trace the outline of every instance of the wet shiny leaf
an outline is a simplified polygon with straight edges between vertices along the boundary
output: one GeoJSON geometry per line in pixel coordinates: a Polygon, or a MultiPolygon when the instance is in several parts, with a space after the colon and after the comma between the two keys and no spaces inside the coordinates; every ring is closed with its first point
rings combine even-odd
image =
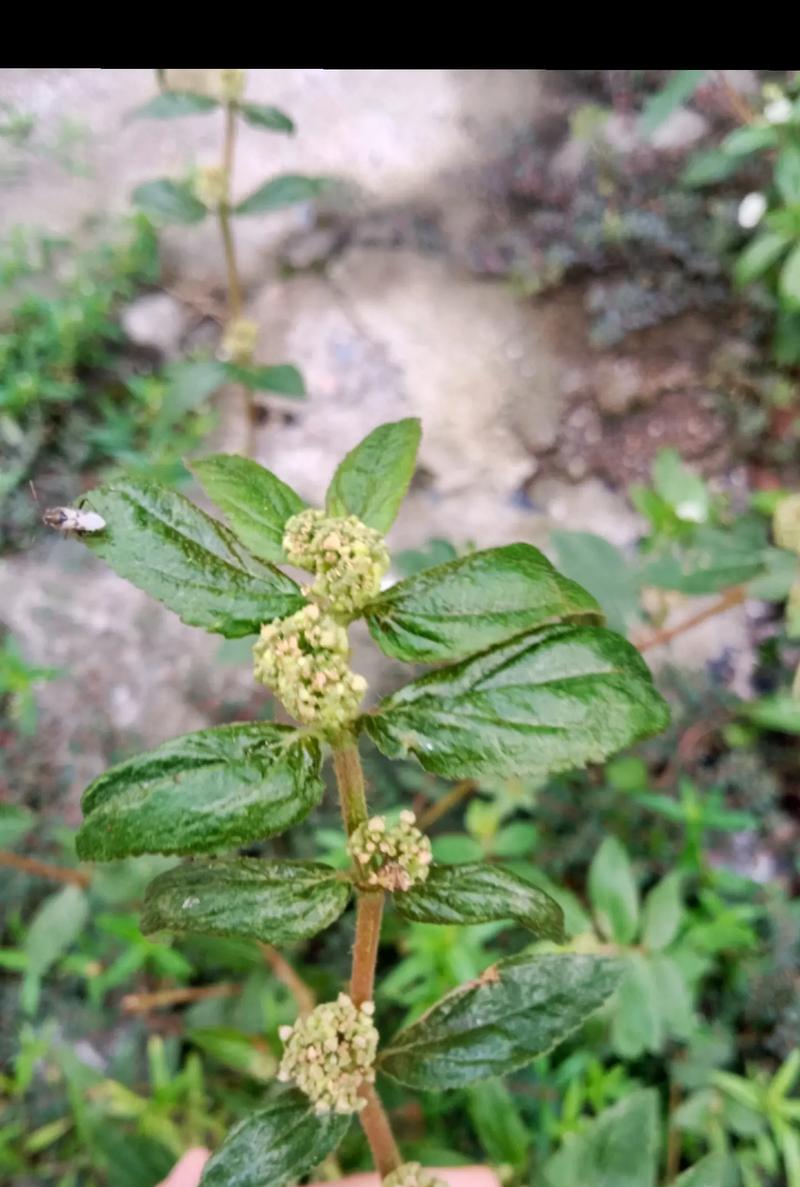
{"type": "Polygon", "coordinates": [[[157,483],[133,479],[122,479],[88,493],[84,504],[104,517],[107,527],[101,532],[83,537],[83,541],[118,573],[177,613],[182,621],[231,638],[256,634],[263,622],[294,613],[304,604],[298,586],[282,572],[250,556],[230,530],[204,513],[191,502],[157,483]]]}
{"type": "Polygon", "coordinates": [[[355,516],[379,532],[386,532],[393,522],[413,475],[422,428],[418,419],[410,418],[398,422],[383,424],[374,430],[347,454],[336,470],[326,495],[326,510],[333,516],[355,516]]]}
{"type": "Polygon", "coordinates": [[[362,717],[363,728],[390,759],[414,754],[425,769],[449,777],[471,777],[483,774],[536,776],[601,761],[616,751],[664,727],[669,719],[666,704],[653,686],[651,675],[640,655],[627,641],[607,629],[584,626],[560,626],[525,634],[463,662],[422,677],[380,703],[375,711],[362,717]]]}
{"type": "Polygon", "coordinates": [[[266,561],[283,562],[285,558],[282,542],[285,526],[288,519],[303,509],[305,503],[294,491],[271,472],[250,459],[234,455],[217,454],[192,463],[191,467],[207,494],[223,511],[237,536],[254,555],[266,561]]]}
{"type": "Polygon", "coordinates": [[[279,833],[299,821],[320,801],[324,790],[320,775],[320,752],[316,740],[299,735],[291,727],[262,723],[227,725],[186,735],[111,768],[87,788],[82,799],[85,822],[77,836],[76,847],[80,859],[101,861],[147,853],[204,853],[249,842],[279,833]]]}
{"type": "Polygon", "coordinates": [[[331,867],[314,862],[265,860],[253,858],[222,858],[190,861],[158,876],[146,889],[141,927],[145,934],[162,929],[178,932],[203,932],[213,935],[254,938],[270,944],[308,938],[330,926],[344,910],[350,894],[350,883],[337,876],[331,867]]]}
{"type": "Polygon", "coordinates": [[[333,1114],[317,1116],[309,1099],[297,1089],[275,1085],[268,1091],[266,1104],[231,1129],[222,1145],[204,1167],[200,1187],[285,1187],[296,1182],[317,1166],[336,1149],[348,1129],[351,1117],[333,1114]]]}
{"type": "Polygon", "coordinates": [[[567,953],[513,958],[499,962],[474,982],[461,986],[443,998],[418,1020],[394,1036],[380,1058],[380,1068],[398,1081],[421,1092],[458,1087],[519,1069],[560,1043],[606,1000],[619,983],[620,967],[616,960],[567,953]]]}
{"type": "Polygon", "coordinates": [[[456,865],[433,864],[426,880],[410,890],[394,894],[394,903],[400,915],[412,921],[439,924],[472,924],[502,920],[513,920],[535,933],[538,937],[560,942],[564,939],[563,911],[550,896],[531,883],[508,870],[486,863],[475,862],[456,865]]]}
{"type": "Polygon", "coordinates": [[[587,618],[600,622],[603,613],[594,598],[577,584],[560,574],[540,551],[528,544],[521,543],[477,552],[412,576],[387,590],[366,608],[365,615],[372,636],[387,656],[411,662],[435,662],[462,658],[507,640],[520,633],[555,622],[587,618]]]}

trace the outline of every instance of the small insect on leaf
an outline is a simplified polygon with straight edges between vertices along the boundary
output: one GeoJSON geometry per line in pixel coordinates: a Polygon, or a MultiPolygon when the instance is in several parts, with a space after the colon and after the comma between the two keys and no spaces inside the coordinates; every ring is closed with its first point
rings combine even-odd
{"type": "Polygon", "coordinates": [[[95,533],[103,530],[106,526],[106,521],[96,512],[64,507],[47,509],[42,516],[45,524],[60,531],[65,532],[95,533]]]}

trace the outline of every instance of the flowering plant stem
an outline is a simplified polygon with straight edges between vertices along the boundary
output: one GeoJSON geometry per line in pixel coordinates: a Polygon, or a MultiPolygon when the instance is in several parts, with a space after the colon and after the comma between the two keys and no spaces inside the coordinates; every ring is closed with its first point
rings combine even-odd
{"type": "MultiPolygon", "coordinates": [[[[383,891],[359,891],[357,895],[356,924],[350,983],[350,996],[356,1006],[373,999],[376,964],[385,896],[383,891]]],[[[363,771],[357,747],[351,740],[333,751],[333,761],[344,827],[349,835],[368,819],[363,771]]],[[[402,1160],[388,1118],[377,1093],[372,1085],[363,1084],[360,1093],[367,1103],[358,1116],[371,1150],[376,1167],[382,1178],[401,1166],[402,1160]]]]}
{"type": "MultiPolygon", "coordinates": [[[[241,318],[243,311],[242,287],[237,264],[231,219],[230,191],[233,172],[236,138],[236,108],[234,103],[228,101],[225,105],[225,119],[222,166],[224,171],[226,190],[224,199],[218,207],[218,219],[225,255],[227,275],[229,316],[231,321],[241,318]]],[[[253,393],[242,384],[241,391],[245,406],[246,438],[245,452],[251,456],[254,452],[255,407],[253,393]]]]}

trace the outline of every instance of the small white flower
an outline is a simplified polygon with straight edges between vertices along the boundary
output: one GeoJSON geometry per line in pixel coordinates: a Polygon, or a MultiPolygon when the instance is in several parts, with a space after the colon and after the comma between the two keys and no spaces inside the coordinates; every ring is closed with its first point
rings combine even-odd
{"type": "Polygon", "coordinates": [[[770,124],[782,124],[786,123],[791,119],[792,113],[792,105],[790,101],[787,97],[783,96],[773,100],[767,104],[764,110],[764,116],[770,124]]]}
{"type": "Polygon", "coordinates": [[[752,229],[758,224],[766,212],[767,204],[765,196],[759,192],[751,192],[744,197],[739,205],[737,218],[740,226],[746,229],[752,229]]]}

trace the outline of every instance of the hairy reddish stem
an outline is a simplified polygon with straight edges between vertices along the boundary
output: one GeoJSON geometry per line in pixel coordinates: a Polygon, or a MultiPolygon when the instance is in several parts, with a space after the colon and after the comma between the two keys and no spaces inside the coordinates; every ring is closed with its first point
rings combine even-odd
{"type": "Polygon", "coordinates": [[[359,1119],[369,1144],[378,1173],[383,1178],[398,1168],[403,1160],[395,1140],[388,1117],[377,1093],[372,1085],[363,1085],[359,1094],[366,1100],[366,1104],[359,1114],[359,1119]]]}
{"type": "MultiPolygon", "coordinates": [[[[350,984],[350,995],[355,1005],[373,1000],[376,965],[385,893],[373,891],[357,891],[357,909],[350,984]]],[[[343,820],[348,836],[368,818],[363,772],[357,746],[352,741],[332,751],[343,820]]],[[[376,1168],[383,1178],[402,1164],[402,1159],[392,1132],[389,1120],[373,1086],[364,1083],[359,1091],[366,1103],[358,1116],[368,1142],[376,1168]]]]}

